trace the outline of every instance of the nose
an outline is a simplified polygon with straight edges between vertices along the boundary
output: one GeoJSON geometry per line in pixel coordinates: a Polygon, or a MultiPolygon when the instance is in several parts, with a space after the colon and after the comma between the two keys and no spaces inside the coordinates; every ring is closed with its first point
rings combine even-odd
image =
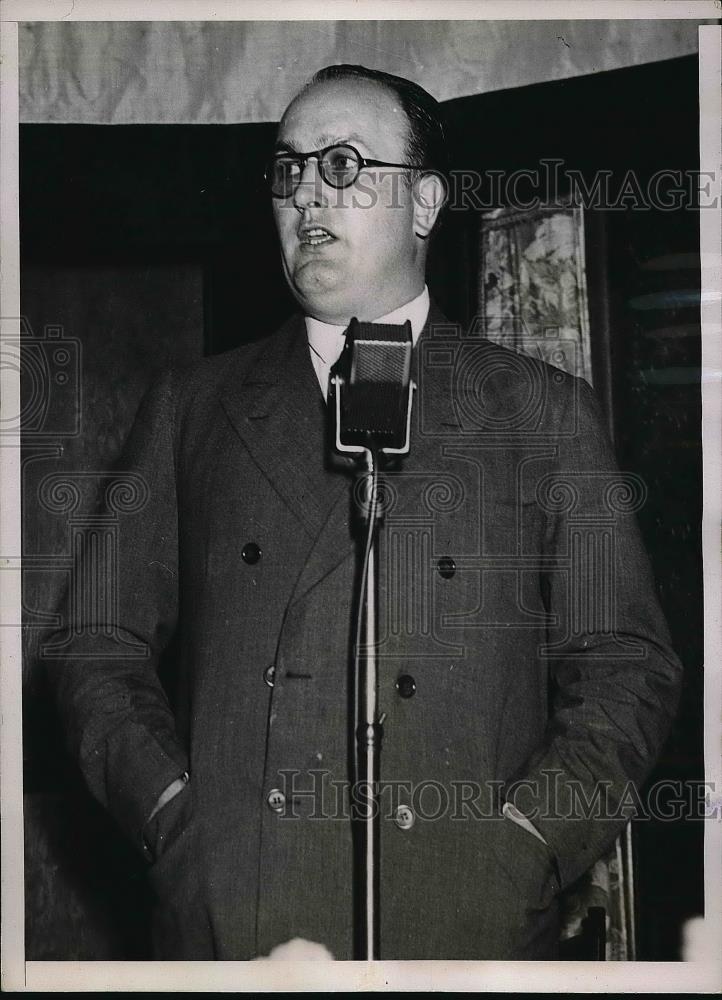
{"type": "Polygon", "coordinates": [[[324,183],[320,173],[318,160],[315,156],[305,162],[299,182],[293,194],[293,204],[299,211],[303,211],[306,207],[319,207],[325,204],[325,197],[323,189],[324,183]]]}

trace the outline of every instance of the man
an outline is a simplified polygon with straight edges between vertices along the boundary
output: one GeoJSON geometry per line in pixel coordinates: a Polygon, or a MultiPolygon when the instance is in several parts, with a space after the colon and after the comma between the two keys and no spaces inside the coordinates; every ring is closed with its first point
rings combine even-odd
{"type": "MultiPolygon", "coordinates": [[[[412,325],[416,395],[409,456],[384,478],[385,513],[379,553],[379,705],[383,714],[380,951],[383,959],[552,958],[558,937],[558,895],[610,846],[627,816],[616,807],[650,770],[676,707],[680,677],[634,521],[634,482],[617,472],[592,393],[583,382],[482,340],[462,338],[429,300],[424,278],[428,247],[443,201],[443,132],[435,100],[411,82],[357,67],[331,67],[318,73],[284,113],[268,175],[285,276],[302,311],[272,337],[160,379],[141,406],[120,470],[144,484],[146,506],[121,525],[117,610],[86,600],[59,658],[50,662],[63,718],[90,787],[150,861],[149,877],[157,895],[156,947],[159,958],[242,959],[257,957],[297,938],[325,947],[336,959],[353,958],[353,851],[348,810],[348,670],[357,561],[357,482],[329,448],[324,398],[350,320],[412,325]],[[172,636],[177,638],[177,702],[172,712],[155,669],[172,636]]],[[[90,545],[77,572],[80,580],[109,571],[90,545]]]]}

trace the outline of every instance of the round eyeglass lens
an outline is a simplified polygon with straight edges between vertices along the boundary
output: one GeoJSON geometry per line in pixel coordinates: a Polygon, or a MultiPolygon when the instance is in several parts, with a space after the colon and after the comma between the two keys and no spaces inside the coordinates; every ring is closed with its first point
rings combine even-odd
{"type": "Polygon", "coordinates": [[[326,152],[322,158],[321,167],[322,174],[327,183],[337,188],[342,188],[347,186],[355,180],[359,172],[360,166],[357,154],[352,148],[343,146],[336,146],[326,152]]]}

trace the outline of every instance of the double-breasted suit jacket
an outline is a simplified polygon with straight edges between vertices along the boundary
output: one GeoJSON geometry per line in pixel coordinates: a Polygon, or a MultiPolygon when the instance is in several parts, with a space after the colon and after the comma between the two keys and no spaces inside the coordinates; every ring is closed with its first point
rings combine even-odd
{"type": "MultiPolygon", "coordinates": [[[[381,958],[533,958],[554,955],[559,891],[578,877],[614,839],[628,816],[617,808],[628,784],[645,780],[675,710],[680,676],[634,520],[645,484],[617,471],[592,392],[581,380],[477,338],[466,338],[433,307],[414,354],[415,400],[410,454],[382,477],[384,511],[379,553],[379,705],[384,717],[381,765],[381,958]],[[545,843],[500,813],[507,799],[532,818],[545,843]]],[[[76,571],[75,594],[102,580],[100,597],[75,602],[66,613],[73,623],[48,662],[72,745],[90,788],[149,859],[149,876],[158,899],[157,957],[244,960],[298,935],[325,944],[337,958],[352,958],[352,839],[347,815],[349,674],[358,545],[355,521],[364,485],[341,459],[331,461],[325,405],[310,361],[302,317],[295,317],[272,337],[160,378],[141,406],[117,476],[141,496],[134,513],[120,515],[117,550],[88,543],[76,571]],[[163,850],[147,849],[148,817],[162,790],[187,769],[191,781],[156,817],[163,850]],[[175,696],[171,709],[155,668],[173,636],[175,696]]]]}

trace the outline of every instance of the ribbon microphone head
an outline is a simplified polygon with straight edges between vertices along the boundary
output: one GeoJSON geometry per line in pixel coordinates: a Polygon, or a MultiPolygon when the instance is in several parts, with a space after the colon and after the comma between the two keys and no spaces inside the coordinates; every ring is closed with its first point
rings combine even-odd
{"type": "Polygon", "coordinates": [[[410,380],[411,360],[413,341],[410,321],[401,326],[359,322],[355,317],[347,328],[345,348],[330,374],[329,403],[336,420],[336,446],[338,450],[360,452],[366,449],[395,454],[408,452],[412,394],[415,385],[410,380]]]}

